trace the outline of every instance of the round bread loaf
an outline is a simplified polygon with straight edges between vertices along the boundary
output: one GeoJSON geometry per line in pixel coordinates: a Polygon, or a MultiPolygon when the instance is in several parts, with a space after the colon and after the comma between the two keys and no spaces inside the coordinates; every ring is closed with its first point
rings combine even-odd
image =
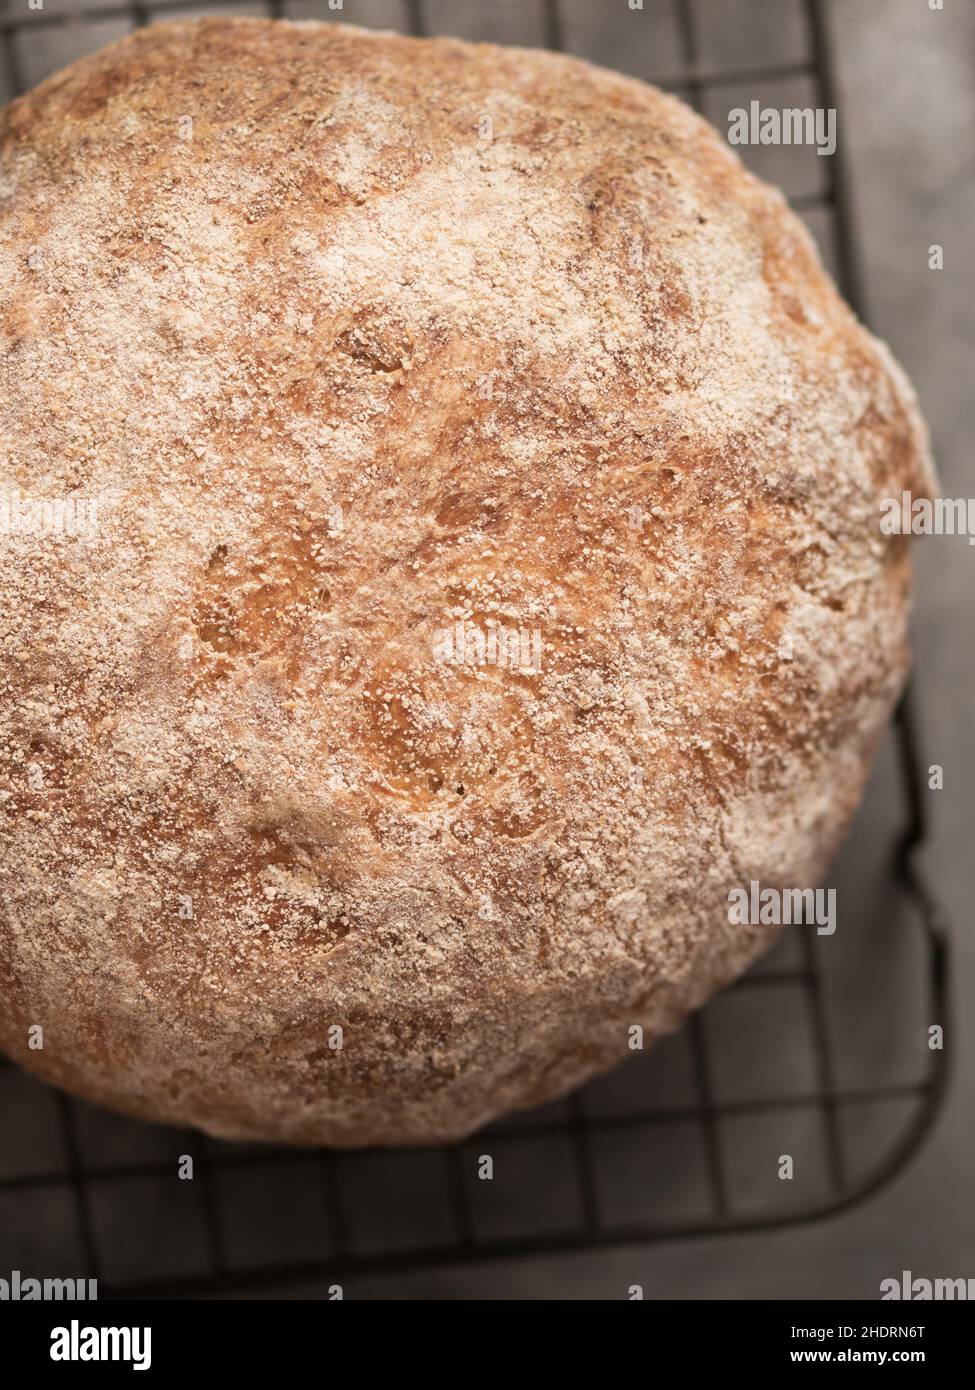
{"type": "Polygon", "coordinates": [[[0,571],[0,1046],[39,1075],[114,1108],[227,1136],[337,1145],[420,1143],[462,1136],[505,1110],[546,1101],[625,1055],[632,1024],[651,1042],[747,965],[777,929],[731,924],[728,892],[737,885],[810,886],[824,871],[849,819],[907,666],[908,541],[879,531],[880,499],[932,486],[925,435],[906,379],[835,293],[800,222],[692,111],[648,86],[559,55],[310,24],[211,20],[152,27],[74,65],[5,109],[0,125],[3,561],[0,571]]]}

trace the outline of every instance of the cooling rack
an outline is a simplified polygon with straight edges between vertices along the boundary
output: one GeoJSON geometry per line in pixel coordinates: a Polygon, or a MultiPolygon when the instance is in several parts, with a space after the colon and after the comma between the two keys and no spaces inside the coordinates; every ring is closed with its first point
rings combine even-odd
{"type": "MultiPolygon", "coordinates": [[[[945,919],[924,872],[925,776],[912,697],[906,696],[896,715],[863,809],[834,875],[842,921],[835,937],[819,938],[809,928],[787,929],[778,947],[676,1034],[566,1099],[493,1125],[466,1143],[431,1150],[313,1154],[213,1141],[196,1134],[119,1119],[56,1092],[0,1060],[0,1270],[98,1279],[100,1297],[230,1295],[313,1277],[330,1286],[366,1273],[770,1228],[831,1215],[866,1198],[902,1168],[923,1141],[946,1087],[947,1053],[928,1046],[928,1028],[946,1024],[948,949],[945,919]],[[477,1179],[478,1158],[488,1152],[495,1160],[494,1181],[477,1179]],[[779,1159],[787,1152],[794,1162],[793,1180],[779,1178],[779,1159]],[[184,1154],[195,1160],[191,1182],[176,1177],[184,1154]]],[[[38,11],[22,0],[0,0],[0,98],[6,99],[66,62],[146,22],[206,13],[342,19],[420,34],[442,32],[564,49],[637,73],[681,95],[720,125],[722,112],[757,95],[773,104],[837,108],[843,121],[823,0],[647,0],[637,12],[620,0],[349,0],[333,11],[326,0],[252,4],[45,0],[38,11]]],[[[743,149],[745,160],[782,186],[808,224],[845,296],[864,314],[842,139],[833,158],[774,164],[782,151],[743,149]]]]}

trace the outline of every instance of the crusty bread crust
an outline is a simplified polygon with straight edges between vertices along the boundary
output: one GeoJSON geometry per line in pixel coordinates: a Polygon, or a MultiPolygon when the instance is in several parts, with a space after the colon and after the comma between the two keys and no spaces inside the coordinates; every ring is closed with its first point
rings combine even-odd
{"type": "Polygon", "coordinates": [[[924,430],[904,376],[838,297],[797,217],[681,102],[566,56],[309,24],[210,20],[150,27],[51,78],[0,117],[0,396],[5,485],[31,497],[100,499],[95,537],[0,536],[0,1046],[39,1074],[109,1106],[227,1136],[339,1145],[427,1142],[463,1135],[503,1111],[552,1098],[625,1054],[629,1024],[664,1033],[753,959],[773,930],[729,924],[726,894],[737,883],[806,886],[822,875],[859,797],[869,759],[907,670],[908,541],[879,534],[880,498],[932,485],[924,430]],[[542,668],[438,661],[438,633],[459,623],[540,633],[542,668]],[[44,1026],[44,1050],[27,1049],[30,1025],[44,1026]]]}

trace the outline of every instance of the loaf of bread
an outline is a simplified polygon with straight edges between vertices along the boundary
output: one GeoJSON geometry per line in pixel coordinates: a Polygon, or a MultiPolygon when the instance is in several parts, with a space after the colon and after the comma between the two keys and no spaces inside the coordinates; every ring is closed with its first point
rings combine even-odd
{"type": "Polygon", "coordinates": [[[908,538],[880,533],[881,499],[933,486],[924,429],[906,378],[836,294],[801,223],[699,117],[656,89],[561,55],[328,26],[232,19],[154,26],[70,67],[8,106],[0,119],[2,522],[0,548],[0,1048],[38,1074],[105,1106],[230,1137],[340,1146],[440,1142],[561,1093],[623,1057],[638,1024],[648,1046],[744,968],[777,930],[730,921],[734,885],[811,886],[822,876],[844,831],[907,667],[908,538]]]}

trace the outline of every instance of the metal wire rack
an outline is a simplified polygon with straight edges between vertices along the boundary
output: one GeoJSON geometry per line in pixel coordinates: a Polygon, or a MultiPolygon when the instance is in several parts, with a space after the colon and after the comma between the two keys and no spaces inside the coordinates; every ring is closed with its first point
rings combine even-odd
{"type": "MultiPolygon", "coordinates": [[[[924,789],[912,701],[903,700],[853,841],[832,880],[852,907],[828,951],[808,929],[794,929],[769,956],[668,1040],[562,1101],[493,1126],[467,1143],[437,1150],[321,1155],[226,1143],[109,1116],[35,1082],[0,1059],[0,1267],[99,1279],[99,1296],[229,1294],[309,1276],[336,1284],[356,1274],[765,1228],[820,1218],[861,1201],[901,1168],[924,1139],[945,1088],[946,1053],[927,1046],[927,1028],[946,1021],[947,940],[944,920],[919,863],[927,832],[924,789]],[[779,1182],[774,1163],[783,1151],[794,1155],[797,1181],[779,1182]],[[496,1181],[478,1182],[475,1162],[486,1151],[496,1158],[496,1181]],[[195,1181],[175,1177],[180,1155],[194,1156],[195,1181]]],[[[26,0],[0,0],[0,81],[12,96],[53,68],[145,21],[205,12],[341,19],[413,32],[448,31],[566,48],[613,64],[599,49],[608,11],[638,23],[642,13],[600,3],[598,24],[591,0],[471,0],[349,0],[336,12],[323,0],[272,0],[262,7],[221,0],[191,9],[174,1],[44,0],[43,10],[28,10],[26,0]]],[[[815,106],[840,108],[823,0],[774,0],[743,0],[706,0],[645,0],[643,13],[654,37],[650,76],[712,116],[736,89],[799,88],[815,106]],[[728,53],[729,19],[761,24],[763,61],[751,61],[751,42],[728,53]]],[[[797,210],[807,219],[847,299],[864,312],[841,141],[833,159],[815,161],[814,183],[787,189],[797,210]]],[[[616,64],[641,52],[636,38],[616,64]]]]}

